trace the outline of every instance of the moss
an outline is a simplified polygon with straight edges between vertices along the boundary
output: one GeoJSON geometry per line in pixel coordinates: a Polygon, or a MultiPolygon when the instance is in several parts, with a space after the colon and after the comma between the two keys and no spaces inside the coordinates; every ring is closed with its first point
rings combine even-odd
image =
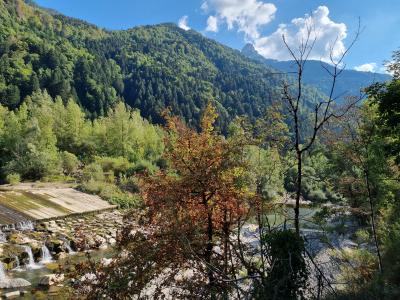
{"type": "Polygon", "coordinates": [[[48,270],[54,271],[58,271],[60,268],[59,264],[57,263],[49,263],[45,265],[48,270]]]}

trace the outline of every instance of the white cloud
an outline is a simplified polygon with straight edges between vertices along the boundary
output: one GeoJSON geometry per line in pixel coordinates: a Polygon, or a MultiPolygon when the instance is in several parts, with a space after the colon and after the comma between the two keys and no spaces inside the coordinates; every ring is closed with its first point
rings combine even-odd
{"type": "Polygon", "coordinates": [[[216,14],[208,18],[206,31],[217,31],[214,29],[218,29],[218,24],[227,24],[228,29],[232,29],[236,28],[240,32],[244,32],[246,36],[246,39],[256,39],[260,37],[260,27],[269,23],[274,18],[276,10],[277,10],[274,4],[264,2],[257,0],[205,0],[201,7],[207,13],[211,12],[216,14]]]}
{"type": "Polygon", "coordinates": [[[178,22],[178,26],[182,29],[188,31],[186,30],[190,30],[190,27],[188,25],[188,16],[186,15],[182,17],[181,17],[178,22]]]}
{"type": "MultiPolygon", "coordinates": [[[[367,63],[355,67],[353,68],[357,71],[368,72],[376,72],[377,70],[377,64],[375,63],[367,63]]],[[[379,69],[382,70],[382,69],[383,68],[379,69]]]]}
{"type": "Polygon", "coordinates": [[[218,18],[214,16],[209,16],[207,20],[207,26],[206,31],[217,32],[218,32],[218,18]]]}
{"type": "Polygon", "coordinates": [[[330,62],[330,53],[332,48],[333,59],[341,56],[345,50],[344,40],[347,35],[347,26],[343,23],[336,23],[330,19],[328,6],[320,6],[310,15],[306,14],[303,18],[296,18],[292,20],[290,24],[280,24],[277,30],[269,36],[257,38],[253,40],[254,46],[259,53],[265,57],[280,60],[292,60],[289,52],[286,48],[282,39],[283,34],[289,46],[293,49],[297,49],[301,43],[307,36],[308,28],[312,28],[311,36],[311,40],[317,39],[309,58],[319,60],[330,62]]]}

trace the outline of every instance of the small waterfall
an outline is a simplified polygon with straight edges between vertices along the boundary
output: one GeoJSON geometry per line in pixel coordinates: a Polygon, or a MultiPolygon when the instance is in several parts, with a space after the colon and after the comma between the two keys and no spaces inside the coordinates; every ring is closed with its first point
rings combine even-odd
{"type": "Polygon", "coordinates": [[[16,229],[22,231],[30,231],[34,230],[34,225],[32,221],[22,221],[24,222],[17,223],[15,226],[16,229]]]}
{"type": "Polygon", "coordinates": [[[15,225],[13,224],[8,224],[3,226],[2,225],[2,230],[7,232],[15,230],[15,225]]]}
{"type": "Polygon", "coordinates": [[[3,233],[0,229],[0,243],[4,243],[7,242],[7,237],[5,233],[3,233]]]}
{"type": "Polygon", "coordinates": [[[67,250],[69,254],[75,254],[76,252],[71,248],[70,241],[65,241],[65,247],[67,250]]]}
{"type": "Polygon", "coordinates": [[[27,246],[22,246],[24,250],[28,255],[29,261],[27,265],[25,266],[29,269],[37,269],[41,267],[40,265],[36,264],[36,262],[35,262],[31,247],[27,246]]]}
{"type": "Polygon", "coordinates": [[[24,221],[14,224],[9,224],[1,226],[1,229],[4,231],[8,232],[17,230],[20,231],[30,231],[34,230],[34,223],[31,221],[24,221]]]}
{"type": "Polygon", "coordinates": [[[42,253],[41,263],[48,263],[53,261],[53,259],[49,250],[46,246],[47,245],[43,245],[41,249],[42,253]]]}
{"type": "Polygon", "coordinates": [[[0,262],[0,282],[5,281],[7,278],[5,269],[3,263],[0,262]]]}
{"type": "Polygon", "coordinates": [[[18,256],[15,256],[16,266],[13,270],[21,271],[20,265],[20,261],[18,256]]]}

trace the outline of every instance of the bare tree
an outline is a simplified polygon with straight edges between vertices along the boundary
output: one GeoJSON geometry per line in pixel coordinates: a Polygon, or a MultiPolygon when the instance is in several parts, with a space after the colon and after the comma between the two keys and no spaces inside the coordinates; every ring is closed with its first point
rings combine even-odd
{"type": "Polygon", "coordinates": [[[305,66],[314,47],[317,41],[317,35],[312,24],[307,24],[306,33],[298,48],[295,48],[289,45],[284,35],[282,37],[284,43],[294,61],[296,68],[295,76],[296,80],[294,84],[283,83],[283,100],[286,104],[293,127],[293,132],[294,136],[293,147],[296,153],[297,166],[296,185],[296,192],[294,214],[295,212],[294,220],[296,232],[299,234],[300,230],[299,219],[299,213],[302,184],[302,176],[304,154],[313,146],[320,131],[327,122],[334,118],[340,118],[344,115],[363,98],[363,95],[352,97],[348,97],[348,103],[339,109],[336,105],[337,100],[344,95],[335,95],[335,89],[338,78],[345,68],[343,61],[349,51],[357,40],[360,34],[360,22],[355,36],[347,49],[338,57],[334,54],[334,48],[337,42],[337,38],[332,44],[330,48],[330,62],[332,66],[330,69],[321,63],[321,65],[328,73],[331,77],[331,83],[330,92],[327,98],[317,100],[313,108],[308,111],[312,116],[312,121],[308,128],[312,126],[310,133],[308,135],[303,128],[307,128],[306,122],[303,118],[307,100],[311,103],[310,99],[304,99],[303,91],[304,85],[303,78],[305,66]]]}

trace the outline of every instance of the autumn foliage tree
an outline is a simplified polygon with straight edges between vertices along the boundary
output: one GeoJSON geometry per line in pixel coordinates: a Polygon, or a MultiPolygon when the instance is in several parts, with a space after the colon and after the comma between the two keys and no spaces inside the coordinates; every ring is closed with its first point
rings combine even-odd
{"type": "Polygon", "coordinates": [[[149,292],[153,298],[162,297],[166,292],[176,298],[226,298],[233,289],[238,270],[230,242],[238,219],[247,213],[249,208],[247,200],[252,196],[247,187],[246,180],[246,165],[243,156],[243,148],[239,140],[231,141],[218,134],[212,125],[217,116],[212,105],[208,105],[203,115],[199,132],[186,126],[181,120],[175,117],[166,116],[167,126],[165,158],[169,164],[169,171],[161,171],[155,175],[143,178],[141,185],[146,212],[142,217],[140,228],[125,226],[119,245],[124,249],[111,267],[95,271],[98,276],[94,288],[90,290],[89,299],[112,292],[112,296],[138,295],[140,297],[149,292]]]}
{"type": "Polygon", "coordinates": [[[246,200],[250,194],[243,180],[246,166],[243,160],[243,148],[237,141],[231,142],[219,135],[214,129],[213,124],[217,116],[213,107],[209,104],[201,121],[201,132],[189,128],[176,117],[167,117],[169,135],[166,141],[166,158],[170,163],[174,174],[162,172],[156,176],[145,180],[143,187],[143,194],[146,205],[149,209],[149,215],[152,224],[161,229],[172,229],[181,237],[176,239],[196,255],[199,260],[201,268],[208,281],[208,290],[211,294],[219,290],[224,278],[235,270],[229,270],[229,246],[228,240],[237,219],[247,211],[246,200]],[[222,251],[217,254],[215,250],[217,244],[222,251]]]}

